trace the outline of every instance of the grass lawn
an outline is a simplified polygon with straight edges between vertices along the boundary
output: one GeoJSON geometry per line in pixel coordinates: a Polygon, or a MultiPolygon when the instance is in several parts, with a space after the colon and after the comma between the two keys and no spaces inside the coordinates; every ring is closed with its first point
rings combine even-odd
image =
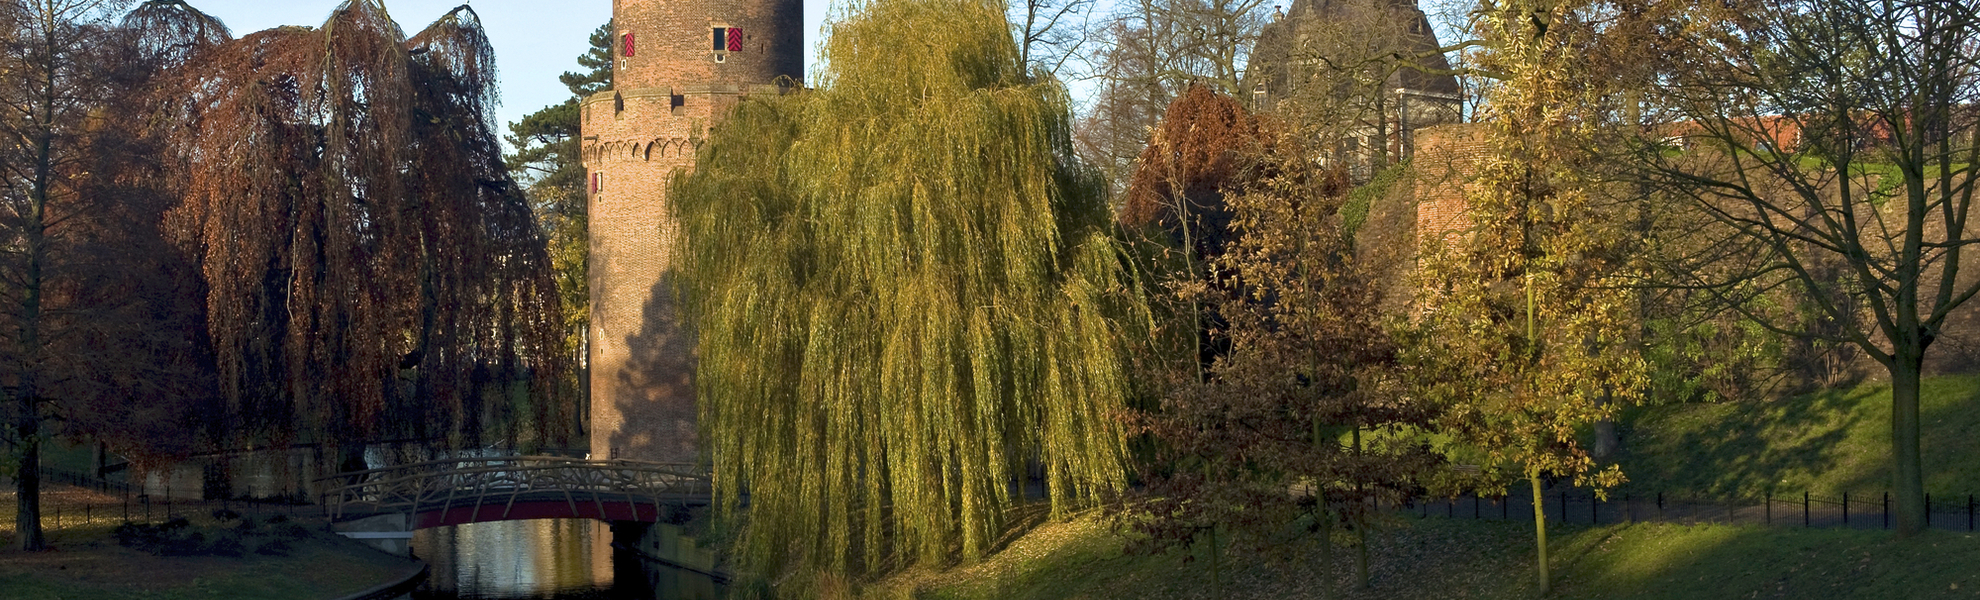
{"type": "MultiPolygon", "coordinates": [[[[122,546],[110,535],[113,525],[105,522],[48,530],[53,551],[27,553],[12,549],[11,535],[3,536],[9,548],[0,552],[0,599],[23,600],[149,599],[154,600],[237,599],[303,600],[335,598],[381,584],[403,573],[416,563],[322,531],[319,523],[308,526],[309,536],[292,541],[287,556],[269,556],[250,552],[239,558],[212,556],[158,556],[122,546]]],[[[211,519],[194,519],[195,524],[212,525],[211,519]]]]}
{"type": "MultiPolygon", "coordinates": [[[[1805,490],[1821,496],[1880,493],[1890,488],[1890,391],[1887,383],[1871,383],[1848,389],[1826,390],[1812,394],[1770,401],[1656,406],[1632,410],[1622,423],[1624,452],[1619,461],[1631,482],[1626,489],[1648,492],[1753,498],[1770,491],[1778,495],[1796,495],[1805,490]]],[[[1980,493],[1980,401],[1980,375],[1927,377],[1921,391],[1922,440],[1926,490],[1938,500],[1980,493]]]]}
{"type": "MultiPolygon", "coordinates": [[[[1816,598],[1824,600],[1902,598],[1980,598],[1980,535],[1936,532],[1900,542],[1885,532],[1708,525],[1635,524],[1594,527],[1554,527],[1555,598],[1624,599],[1816,598]]],[[[988,599],[1214,598],[1206,563],[1179,555],[1123,557],[1120,539],[1098,518],[1088,517],[1039,528],[979,564],[938,571],[920,570],[901,574],[862,590],[865,598],[988,599]]],[[[1333,570],[1343,598],[1439,598],[1518,599],[1534,597],[1530,524],[1486,521],[1400,520],[1371,541],[1371,588],[1348,590],[1349,551],[1337,550],[1333,570]]],[[[1227,598],[1326,598],[1312,549],[1292,549],[1278,559],[1230,558],[1223,592],[1227,598]]]]}

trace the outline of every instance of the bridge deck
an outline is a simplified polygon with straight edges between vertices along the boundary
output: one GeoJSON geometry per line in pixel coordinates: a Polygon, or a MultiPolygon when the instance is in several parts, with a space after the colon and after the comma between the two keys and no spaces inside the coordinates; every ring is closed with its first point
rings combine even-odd
{"type": "Polygon", "coordinates": [[[592,461],[555,457],[506,457],[439,460],[340,474],[318,480],[336,485],[323,492],[324,504],[333,521],[341,522],[382,514],[408,514],[413,529],[487,521],[547,518],[655,521],[665,514],[664,506],[700,507],[710,503],[709,476],[690,465],[617,460],[592,461]]]}

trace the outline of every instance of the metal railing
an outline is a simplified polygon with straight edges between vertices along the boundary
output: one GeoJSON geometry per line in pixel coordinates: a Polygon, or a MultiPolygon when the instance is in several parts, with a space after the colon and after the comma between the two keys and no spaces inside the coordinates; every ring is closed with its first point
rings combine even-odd
{"type": "Polygon", "coordinates": [[[711,491],[709,474],[690,464],[621,460],[591,460],[546,456],[442,459],[338,474],[317,479],[323,504],[333,521],[355,516],[397,512],[406,513],[486,505],[514,506],[518,500],[556,497],[570,503],[574,512],[579,503],[629,502],[638,499],[654,505],[700,500],[705,503],[711,491]]]}

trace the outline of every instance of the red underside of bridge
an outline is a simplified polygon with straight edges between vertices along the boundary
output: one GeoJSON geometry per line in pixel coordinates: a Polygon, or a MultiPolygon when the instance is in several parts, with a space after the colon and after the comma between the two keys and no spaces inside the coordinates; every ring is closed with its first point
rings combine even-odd
{"type": "Polygon", "coordinates": [[[612,521],[632,521],[653,522],[657,520],[657,510],[654,504],[598,503],[559,501],[518,501],[511,505],[495,504],[455,507],[447,509],[418,512],[414,518],[414,529],[483,522],[514,520],[576,518],[612,521]]]}

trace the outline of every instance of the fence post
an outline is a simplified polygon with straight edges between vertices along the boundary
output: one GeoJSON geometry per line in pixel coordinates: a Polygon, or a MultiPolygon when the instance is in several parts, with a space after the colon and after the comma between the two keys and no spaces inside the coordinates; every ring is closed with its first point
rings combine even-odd
{"type": "Polygon", "coordinates": [[[1925,519],[1925,523],[1928,529],[1931,524],[1931,498],[1928,492],[1924,496],[1926,512],[1925,519]]]}
{"type": "Polygon", "coordinates": [[[1624,520],[1630,522],[1634,522],[1633,505],[1631,502],[1630,494],[1626,492],[1624,499],[1624,520]]]}
{"type": "Polygon", "coordinates": [[[1975,528],[1975,502],[1973,494],[1969,494],[1968,509],[1969,531],[1973,531],[1975,528]]]}
{"type": "Polygon", "coordinates": [[[1805,490],[1804,493],[1804,528],[1810,527],[1812,523],[1810,505],[1810,493],[1805,490]]]}
{"type": "Polygon", "coordinates": [[[1849,497],[1848,492],[1842,492],[1842,517],[1843,523],[1846,529],[1849,522],[1849,497]]]}
{"type": "Polygon", "coordinates": [[[1664,518],[1664,503],[1663,494],[1660,490],[1656,495],[1657,519],[1661,522],[1664,518]]]}
{"type": "Polygon", "coordinates": [[[1564,489],[1559,495],[1562,515],[1562,523],[1564,524],[1568,522],[1567,498],[1567,493],[1564,489]]]}
{"type": "Polygon", "coordinates": [[[1502,520],[1509,520],[1509,505],[1510,505],[1507,494],[1502,493],[1497,501],[1502,510],[1502,520]]]}
{"type": "Polygon", "coordinates": [[[1482,501],[1478,493],[1474,490],[1474,520],[1478,520],[1480,517],[1482,509],[1481,505],[1482,501]]]}
{"type": "Polygon", "coordinates": [[[1599,503],[1600,499],[1596,492],[1591,491],[1591,524],[1599,525],[1599,503]]]}
{"type": "Polygon", "coordinates": [[[1764,523],[1769,526],[1771,525],[1771,491],[1768,491],[1763,494],[1763,502],[1765,503],[1764,518],[1764,523]]]}
{"type": "Polygon", "coordinates": [[[1889,498],[1889,491],[1883,493],[1882,500],[1882,526],[1885,530],[1889,528],[1889,507],[1890,503],[1889,498]]]}

